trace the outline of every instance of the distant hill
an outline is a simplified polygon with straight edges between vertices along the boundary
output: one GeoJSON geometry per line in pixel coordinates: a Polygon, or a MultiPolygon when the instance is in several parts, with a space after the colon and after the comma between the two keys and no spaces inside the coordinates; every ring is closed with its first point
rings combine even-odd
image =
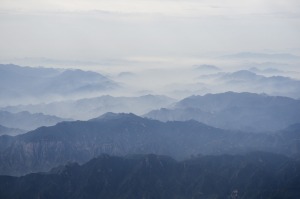
{"type": "Polygon", "coordinates": [[[248,69],[250,70],[249,71],[256,73],[271,74],[280,74],[285,73],[285,71],[279,70],[275,68],[272,68],[260,69],[256,67],[252,67],[248,69]]]}
{"type": "Polygon", "coordinates": [[[14,128],[10,128],[0,125],[0,136],[3,135],[10,135],[12,136],[24,133],[27,131],[19,129],[14,128]]]}
{"type": "Polygon", "coordinates": [[[300,98],[300,83],[299,78],[290,78],[293,77],[297,77],[298,72],[285,71],[281,71],[273,69],[268,69],[262,70],[254,68],[247,70],[240,70],[229,72],[217,72],[209,74],[200,74],[197,78],[198,84],[193,84],[193,86],[185,85],[186,88],[189,88],[194,91],[190,95],[197,93],[221,93],[230,91],[237,92],[264,93],[274,96],[283,96],[290,97],[296,99],[300,98]],[[290,76],[283,76],[288,75],[290,76]]]}
{"type": "Polygon", "coordinates": [[[236,81],[239,80],[243,80],[254,81],[258,79],[265,78],[264,76],[258,75],[256,73],[246,70],[241,70],[231,73],[225,74],[225,75],[221,77],[221,79],[233,81],[236,80],[236,81]]]}
{"type": "Polygon", "coordinates": [[[9,106],[1,109],[13,112],[28,111],[36,113],[42,113],[50,115],[54,115],[65,118],[71,118],[83,120],[91,119],[107,112],[123,112],[129,113],[129,112],[140,115],[144,114],[152,110],[168,106],[172,104],[175,100],[171,98],[165,96],[155,95],[147,95],[136,97],[115,97],[107,95],[98,97],[81,99],[79,100],[68,100],[56,102],[39,104],[25,105],[9,106]]]}
{"type": "Polygon", "coordinates": [[[49,98],[67,96],[72,96],[82,94],[89,92],[98,92],[116,88],[119,86],[117,83],[98,73],[94,72],[78,70],[67,70],[47,68],[43,68],[23,67],[11,64],[0,64],[0,104],[18,103],[43,99],[45,100],[49,98]]]}
{"type": "Polygon", "coordinates": [[[169,157],[154,155],[134,155],[123,157],[118,157],[102,155],[81,166],[76,163],[70,163],[65,166],[58,167],[47,173],[41,173],[31,174],[21,177],[0,176],[0,198],[13,199],[20,199],[27,198],[36,199],[40,198],[57,199],[90,199],[95,198],[112,199],[129,198],[133,199],[144,198],[152,198],[159,199],[172,198],[181,199],[204,198],[212,199],[213,198],[245,198],[249,199],[266,198],[288,198],[295,199],[299,197],[300,193],[300,163],[283,156],[273,154],[258,152],[248,154],[232,156],[228,155],[214,156],[204,156],[184,161],[178,162],[169,157]]]}
{"type": "Polygon", "coordinates": [[[71,119],[68,119],[61,118],[54,116],[46,115],[39,113],[32,114],[26,111],[16,113],[12,113],[7,111],[0,111],[0,124],[10,128],[16,128],[26,130],[33,130],[39,127],[44,126],[51,126],[63,121],[67,121],[71,119]]]}
{"type": "Polygon", "coordinates": [[[194,65],[194,68],[199,71],[202,72],[207,73],[220,72],[221,70],[221,69],[214,65],[204,64],[200,65],[194,65]]]}
{"type": "Polygon", "coordinates": [[[236,132],[228,131],[211,127],[195,121],[175,122],[161,122],[154,120],[147,119],[131,114],[118,114],[108,113],[100,117],[87,121],[63,122],[51,127],[43,127],[27,133],[14,137],[4,136],[0,137],[0,174],[19,175],[39,171],[46,171],[52,167],[72,161],[83,163],[100,154],[105,153],[114,155],[143,154],[151,153],[156,154],[169,155],[178,159],[183,159],[200,154],[233,154],[259,150],[280,153],[296,158],[299,154],[299,134],[294,137],[289,138],[290,130],[272,135],[236,132]]]}
{"type": "Polygon", "coordinates": [[[238,92],[243,92],[268,93],[269,95],[273,95],[286,96],[296,98],[300,97],[300,81],[298,80],[283,76],[273,76],[267,77],[262,75],[258,75],[253,72],[246,70],[242,70],[231,73],[228,73],[214,80],[219,83],[219,86],[223,86],[229,90],[232,90],[238,92]]]}
{"type": "MultiPolygon", "coordinates": [[[[290,125],[300,122],[300,100],[284,97],[279,97],[250,93],[243,93],[225,92],[227,93],[213,94],[209,94],[202,96],[192,96],[184,99],[175,104],[173,108],[156,110],[152,111],[145,115],[146,117],[163,121],[168,121],[177,120],[181,121],[193,119],[204,123],[210,125],[221,128],[239,130],[251,132],[271,131],[275,131],[283,129],[290,125]]],[[[249,76],[247,72],[244,76],[249,76]]]]}

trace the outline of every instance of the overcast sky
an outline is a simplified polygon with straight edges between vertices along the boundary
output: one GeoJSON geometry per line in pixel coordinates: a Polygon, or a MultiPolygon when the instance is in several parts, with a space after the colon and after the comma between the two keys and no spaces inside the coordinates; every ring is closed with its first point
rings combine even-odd
{"type": "Polygon", "coordinates": [[[209,54],[213,52],[231,53],[243,51],[299,52],[300,46],[300,0],[294,0],[0,0],[0,59],[6,59],[32,57],[43,57],[53,59],[76,60],[96,62],[106,59],[137,59],[156,57],[195,57],[209,54]]]}

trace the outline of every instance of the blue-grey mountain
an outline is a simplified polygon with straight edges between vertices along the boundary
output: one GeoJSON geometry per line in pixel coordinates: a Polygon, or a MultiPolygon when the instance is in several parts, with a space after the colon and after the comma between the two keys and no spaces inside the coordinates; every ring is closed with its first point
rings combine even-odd
{"type": "Polygon", "coordinates": [[[39,171],[46,171],[52,167],[72,161],[83,163],[100,154],[105,153],[114,155],[143,154],[151,153],[156,154],[169,155],[177,159],[183,159],[200,154],[222,154],[227,153],[232,154],[258,150],[267,151],[284,154],[295,158],[299,156],[299,130],[296,126],[283,132],[271,135],[263,134],[244,133],[228,131],[211,127],[195,121],[189,121],[181,122],[177,121],[164,123],[159,121],[142,118],[132,114],[118,114],[108,113],[103,116],[87,121],[63,122],[51,127],[43,127],[19,136],[14,137],[6,136],[0,136],[0,174],[19,175],[39,171]]]}
{"type": "Polygon", "coordinates": [[[0,124],[7,127],[12,128],[16,128],[26,130],[26,131],[33,130],[39,127],[44,126],[51,126],[63,121],[67,121],[71,119],[58,118],[60,117],[58,117],[49,115],[45,115],[41,113],[36,113],[32,114],[26,111],[21,112],[13,113],[6,111],[0,111],[0,124]]]}
{"type": "Polygon", "coordinates": [[[48,100],[57,97],[64,97],[103,91],[114,89],[118,87],[117,83],[98,73],[94,72],[78,70],[68,70],[44,68],[40,68],[22,67],[10,64],[6,65],[0,64],[0,104],[20,104],[29,101],[48,100]]]}
{"type": "Polygon", "coordinates": [[[81,166],[76,163],[71,163],[51,170],[52,172],[31,174],[21,177],[0,176],[0,198],[11,199],[37,199],[41,198],[50,199],[92,199],[96,198],[109,199],[135,199],[144,198],[149,199],[153,198],[158,199],[172,198],[177,199],[187,199],[204,198],[208,199],[219,198],[228,198],[232,199],[237,198],[257,199],[258,198],[286,198],[295,199],[299,197],[300,191],[300,163],[283,156],[259,152],[242,155],[201,156],[189,160],[178,162],[169,157],[154,155],[134,155],[123,157],[117,157],[105,155],[96,158],[81,166]]]}
{"type": "Polygon", "coordinates": [[[242,93],[226,92],[228,93],[213,94],[209,94],[202,96],[192,96],[184,99],[175,104],[172,108],[166,109],[155,110],[145,115],[146,117],[163,121],[171,121],[175,120],[182,121],[193,119],[204,123],[210,125],[221,128],[239,130],[251,132],[274,131],[283,129],[295,123],[300,123],[300,100],[296,100],[291,98],[283,97],[270,96],[262,94],[246,93],[242,93]]]}
{"type": "Polygon", "coordinates": [[[129,113],[129,112],[140,115],[144,114],[154,109],[157,109],[168,106],[176,101],[171,98],[165,96],[153,95],[146,95],[138,97],[115,97],[106,95],[101,97],[88,98],[77,100],[68,100],[56,102],[26,105],[9,106],[1,109],[13,112],[25,111],[29,111],[35,113],[42,113],[50,115],[54,115],[65,118],[71,118],[83,120],[91,119],[107,112],[125,112],[129,113]]]}

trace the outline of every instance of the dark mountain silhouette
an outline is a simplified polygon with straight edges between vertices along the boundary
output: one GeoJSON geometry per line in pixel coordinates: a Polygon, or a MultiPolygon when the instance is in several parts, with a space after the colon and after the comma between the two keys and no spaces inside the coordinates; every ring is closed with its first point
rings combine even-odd
{"type": "Polygon", "coordinates": [[[300,122],[300,100],[296,100],[291,98],[270,96],[261,94],[247,93],[242,93],[226,92],[228,93],[214,94],[209,94],[202,96],[192,96],[184,99],[175,104],[172,108],[156,110],[152,111],[145,115],[146,117],[163,121],[177,120],[181,121],[193,119],[207,124],[221,128],[239,130],[251,132],[266,131],[275,131],[283,129],[290,125],[300,122]]]}
{"type": "Polygon", "coordinates": [[[1,150],[0,153],[0,174],[19,175],[39,171],[45,171],[55,166],[72,161],[83,163],[96,156],[103,153],[114,155],[141,154],[151,153],[156,154],[169,155],[178,159],[182,159],[200,154],[222,154],[226,153],[233,154],[257,150],[267,151],[285,154],[296,158],[299,154],[299,144],[299,134],[295,137],[289,138],[289,130],[275,135],[245,133],[228,131],[211,127],[195,121],[187,121],[183,122],[175,121],[166,123],[139,117],[133,114],[118,114],[108,113],[100,117],[87,121],[63,122],[51,127],[42,127],[28,133],[14,137],[4,136],[0,137],[1,150]]]}
{"type": "Polygon", "coordinates": [[[138,198],[174,198],[181,199],[204,198],[212,199],[213,198],[245,198],[249,199],[266,198],[288,198],[295,199],[299,197],[300,191],[300,163],[280,155],[258,152],[242,155],[203,156],[184,161],[178,162],[169,157],[154,155],[134,155],[123,157],[117,157],[105,155],[96,158],[81,166],[76,163],[70,163],[65,166],[58,167],[47,173],[41,173],[31,174],[21,177],[0,176],[0,198],[13,199],[25,199],[29,198],[34,199],[42,198],[49,199],[84,199],[101,198],[105,199],[124,198],[129,198],[133,199],[138,198]]]}
{"type": "Polygon", "coordinates": [[[67,121],[71,119],[68,119],[60,118],[55,116],[45,115],[41,113],[38,113],[32,114],[26,111],[19,112],[17,113],[13,113],[5,111],[0,111],[0,124],[10,128],[17,128],[27,130],[33,130],[39,127],[44,126],[51,126],[63,121],[67,121]]]}

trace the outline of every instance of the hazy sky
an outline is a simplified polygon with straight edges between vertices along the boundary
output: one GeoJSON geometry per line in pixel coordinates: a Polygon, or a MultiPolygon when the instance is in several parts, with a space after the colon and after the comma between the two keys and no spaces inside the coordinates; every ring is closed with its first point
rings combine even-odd
{"type": "Polygon", "coordinates": [[[286,52],[299,52],[300,46],[300,0],[295,0],[0,0],[0,59],[6,59],[30,57],[43,57],[53,59],[90,61],[95,62],[105,59],[140,59],[152,57],[195,57],[215,52],[263,51],[286,52]]]}

